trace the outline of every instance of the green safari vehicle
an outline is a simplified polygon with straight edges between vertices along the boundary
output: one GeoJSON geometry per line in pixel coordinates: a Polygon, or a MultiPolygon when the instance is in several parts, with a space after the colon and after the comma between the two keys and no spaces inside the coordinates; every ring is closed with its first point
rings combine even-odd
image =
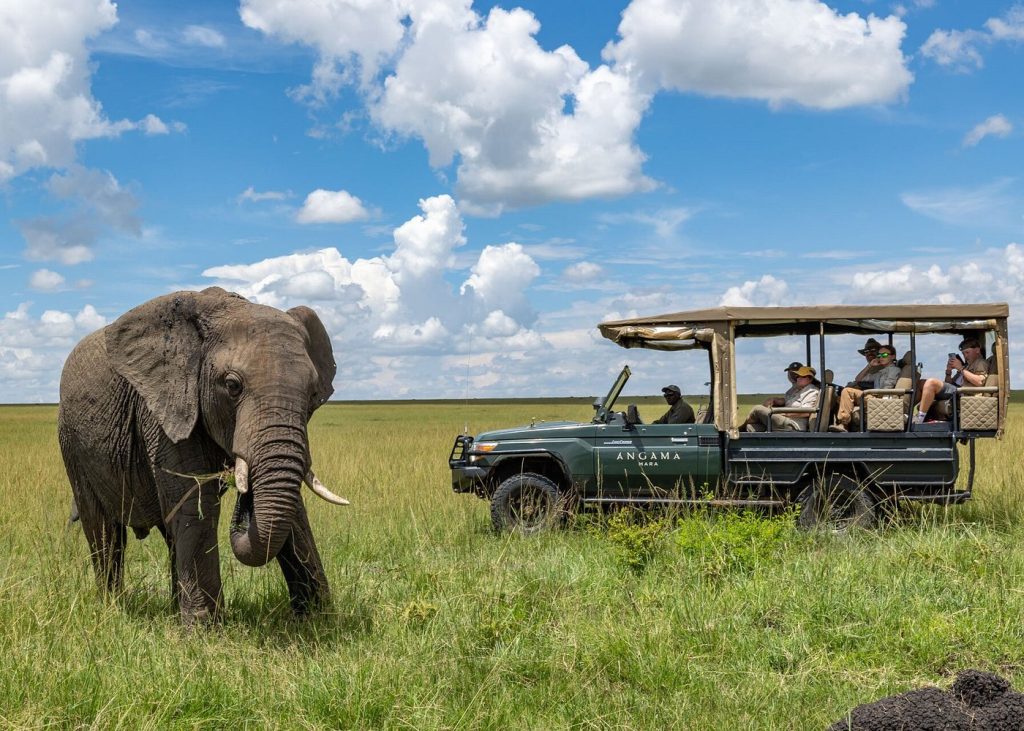
{"type": "MultiPolygon", "coordinates": [[[[614,505],[711,505],[773,509],[798,504],[800,525],[833,529],[872,525],[881,506],[898,500],[951,504],[970,499],[974,484],[976,439],[1002,436],[1009,394],[1007,323],[1009,305],[999,304],[783,307],[724,307],[601,323],[601,334],[624,348],[706,352],[710,377],[710,404],[691,424],[643,424],[633,409],[616,411],[616,402],[632,372],[626,365],[588,423],[550,422],[457,437],[449,457],[453,490],[489,500],[494,527],[528,534],[557,524],[570,511],[614,505]],[[738,415],[736,387],[736,343],[739,338],[798,338],[806,348],[806,360],[822,378],[818,406],[800,415],[808,417],[808,431],[742,432],[743,415],[738,415]],[[841,388],[832,382],[827,345],[842,335],[868,335],[906,353],[895,389],[865,390],[858,401],[859,427],[839,434],[831,430],[841,388]],[[911,418],[923,377],[916,359],[920,339],[937,335],[979,338],[987,355],[989,374],[983,386],[960,388],[945,410],[923,424],[911,418]],[[967,479],[959,481],[962,458],[967,457],[967,479]]],[[[849,365],[849,346],[836,351],[844,366],[849,365]]]]}

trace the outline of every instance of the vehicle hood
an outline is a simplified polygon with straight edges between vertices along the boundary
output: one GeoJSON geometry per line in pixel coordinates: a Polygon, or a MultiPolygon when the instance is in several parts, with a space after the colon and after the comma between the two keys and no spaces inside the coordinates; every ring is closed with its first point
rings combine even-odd
{"type": "Polygon", "coordinates": [[[586,423],[567,421],[559,422],[540,422],[532,426],[528,425],[506,429],[483,432],[476,437],[475,441],[498,441],[530,439],[563,435],[581,436],[580,431],[592,432],[594,428],[593,423],[586,423]]]}

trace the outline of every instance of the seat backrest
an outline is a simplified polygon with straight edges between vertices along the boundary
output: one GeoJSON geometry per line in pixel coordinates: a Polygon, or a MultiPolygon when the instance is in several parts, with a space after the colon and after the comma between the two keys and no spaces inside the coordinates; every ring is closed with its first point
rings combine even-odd
{"type": "Polygon", "coordinates": [[[912,376],[903,376],[902,371],[900,376],[897,380],[893,388],[900,390],[904,390],[908,392],[902,398],[905,408],[910,406],[911,395],[909,392],[912,386],[912,376]]]}
{"type": "MultiPolygon", "coordinates": [[[[911,351],[907,351],[897,362],[900,367],[900,378],[912,379],[913,377],[914,365],[911,351]]],[[[918,371],[918,378],[920,378],[920,371],[918,371]]],[[[910,388],[909,384],[906,388],[910,388]]]]}

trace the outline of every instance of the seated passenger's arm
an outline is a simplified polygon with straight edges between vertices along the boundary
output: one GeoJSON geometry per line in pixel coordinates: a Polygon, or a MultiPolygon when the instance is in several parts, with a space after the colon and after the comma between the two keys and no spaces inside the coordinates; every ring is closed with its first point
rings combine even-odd
{"type": "Polygon", "coordinates": [[[964,385],[969,386],[981,386],[985,385],[986,379],[986,375],[980,375],[964,369],[962,373],[964,381],[964,385]]]}

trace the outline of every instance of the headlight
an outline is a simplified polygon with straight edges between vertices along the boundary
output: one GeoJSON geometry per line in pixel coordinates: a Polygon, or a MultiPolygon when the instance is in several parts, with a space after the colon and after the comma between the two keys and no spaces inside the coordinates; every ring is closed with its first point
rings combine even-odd
{"type": "Polygon", "coordinates": [[[471,463],[477,461],[484,453],[488,453],[494,450],[498,446],[498,442],[479,442],[473,444],[470,451],[469,460],[471,463]]]}

